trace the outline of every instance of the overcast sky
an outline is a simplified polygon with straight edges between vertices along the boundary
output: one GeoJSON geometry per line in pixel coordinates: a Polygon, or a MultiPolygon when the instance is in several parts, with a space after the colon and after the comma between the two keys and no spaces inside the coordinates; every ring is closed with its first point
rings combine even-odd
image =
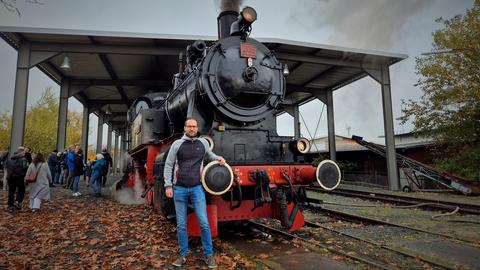
{"type": "MultiPolygon", "coordinates": [[[[418,79],[414,69],[415,59],[420,53],[430,51],[432,42],[432,32],[444,26],[434,22],[437,17],[450,18],[457,14],[462,14],[473,5],[473,0],[306,0],[299,1],[280,0],[244,0],[242,6],[252,6],[258,12],[258,20],[254,23],[251,37],[276,38],[363,49],[376,50],[407,54],[409,58],[392,66],[390,70],[394,119],[400,117],[401,99],[418,99],[422,92],[414,86],[418,79]]],[[[22,16],[8,11],[0,2],[0,26],[13,26],[141,33],[160,34],[217,36],[216,19],[219,12],[220,0],[178,0],[174,1],[148,0],[139,1],[113,0],[96,1],[92,0],[38,0],[42,5],[33,4],[26,0],[17,0],[16,5],[22,16]]],[[[354,134],[362,136],[368,140],[383,142],[378,138],[384,134],[380,86],[370,78],[365,78],[334,92],[335,124],[336,134],[348,136],[354,134]]],[[[17,52],[1,39],[0,44],[0,112],[12,111],[17,52]]],[[[59,87],[35,68],[30,73],[28,100],[29,106],[35,102],[46,87],[52,86],[58,95],[59,87]]],[[[323,105],[316,100],[301,107],[300,111],[307,125],[302,122],[302,135],[308,138],[307,126],[313,136],[323,105]]],[[[293,135],[293,119],[285,114],[280,117],[278,122],[281,135],[293,135]]],[[[315,137],[326,135],[326,108],[321,118],[320,125],[315,137]]],[[[69,109],[82,112],[82,105],[72,97],[69,101],[69,109]]],[[[400,126],[398,121],[394,120],[396,133],[408,132],[412,129],[411,125],[400,126]]],[[[90,136],[89,143],[93,142],[96,135],[96,117],[91,117],[90,125],[93,132],[90,136]]]]}

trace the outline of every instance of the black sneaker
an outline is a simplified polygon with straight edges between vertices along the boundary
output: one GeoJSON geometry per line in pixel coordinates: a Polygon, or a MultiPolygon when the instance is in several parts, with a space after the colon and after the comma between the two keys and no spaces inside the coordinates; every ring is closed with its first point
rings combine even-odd
{"type": "Polygon", "coordinates": [[[208,267],[208,268],[212,269],[217,267],[217,265],[213,256],[209,256],[207,257],[206,257],[205,261],[208,267]]]}
{"type": "Polygon", "coordinates": [[[21,205],[17,200],[14,204],[14,206],[17,210],[21,210],[21,205]]]}
{"type": "Polygon", "coordinates": [[[13,206],[9,206],[7,209],[8,212],[10,213],[14,213],[15,209],[13,206]]]}
{"type": "Polygon", "coordinates": [[[185,256],[179,256],[172,264],[173,266],[180,267],[184,264],[186,263],[186,259],[185,256]]]}

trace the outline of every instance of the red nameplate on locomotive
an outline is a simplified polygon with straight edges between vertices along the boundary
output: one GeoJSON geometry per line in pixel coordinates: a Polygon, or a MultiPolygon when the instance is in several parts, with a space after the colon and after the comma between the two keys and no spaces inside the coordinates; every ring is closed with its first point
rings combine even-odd
{"type": "Polygon", "coordinates": [[[256,47],[254,44],[248,43],[241,43],[240,46],[241,57],[248,58],[256,58],[256,47]]]}

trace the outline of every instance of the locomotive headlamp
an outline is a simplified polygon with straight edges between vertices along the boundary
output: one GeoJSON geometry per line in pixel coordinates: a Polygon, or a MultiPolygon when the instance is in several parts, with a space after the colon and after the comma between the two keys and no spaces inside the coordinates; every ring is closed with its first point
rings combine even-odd
{"type": "Polygon", "coordinates": [[[201,135],[200,137],[205,139],[205,141],[206,139],[209,145],[209,149],[212,150],[213,150],[214,146],[214,142],[212,137],[208,135],[201,135]]]}
{"type": "Polygon", "coordinates": [[[239,35],[242,36],[246,36],[251,30],[251,26],[253,22],[257,19],[257,14],[256,12],[253,8],[249,7],[245,7],[241,12],[236,21],[231,24],[230,34],[233,36],[239,35]]]}
{"type": "Polygon", "coordinates": [[[300,139],[293,141],[290,144],[290,149],[295,152],[303,154],[308,153],[311,145],[309,140],[305,138],[300,138],[300,139]]]}
{"type": "Polygon", "coordinates": [[[299,152],[303,154],[308,152],[310,149],[310,141],[308,139],[304,138],[300,138],[296,143],[296,147],[299,152]]]}
{"type": "Polygon", "coordinates": [[[251,24],[252,23],[257,19],[257,14],[255,10],[253,8],[249,7],[245,7],[241,12],[241,15],[245,21],[251,24]]]}

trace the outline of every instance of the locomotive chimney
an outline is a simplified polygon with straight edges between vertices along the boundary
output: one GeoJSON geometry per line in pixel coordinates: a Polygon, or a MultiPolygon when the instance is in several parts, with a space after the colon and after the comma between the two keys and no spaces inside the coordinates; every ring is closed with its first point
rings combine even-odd
{"type": "Polygon", "coordinates": [[[222,11],[219,15],[217,19],[218,31],[218,39],[222,39],[230,36],[230,34],[231,24],[235,21],[236,21],[239,14],[237,11],[229,10],[227,11],[222,11]]]}
{"type": "Polygon", "coordinates": [[[230,36],[230,31],[232,23],[237,20],[239,13],[239,9],[242,2],[241,0],[221,0],[220,4],[220,8],[221,12],[217,18],[218,32],[218,38],[220,39],[225,38],[230,36]]]}

